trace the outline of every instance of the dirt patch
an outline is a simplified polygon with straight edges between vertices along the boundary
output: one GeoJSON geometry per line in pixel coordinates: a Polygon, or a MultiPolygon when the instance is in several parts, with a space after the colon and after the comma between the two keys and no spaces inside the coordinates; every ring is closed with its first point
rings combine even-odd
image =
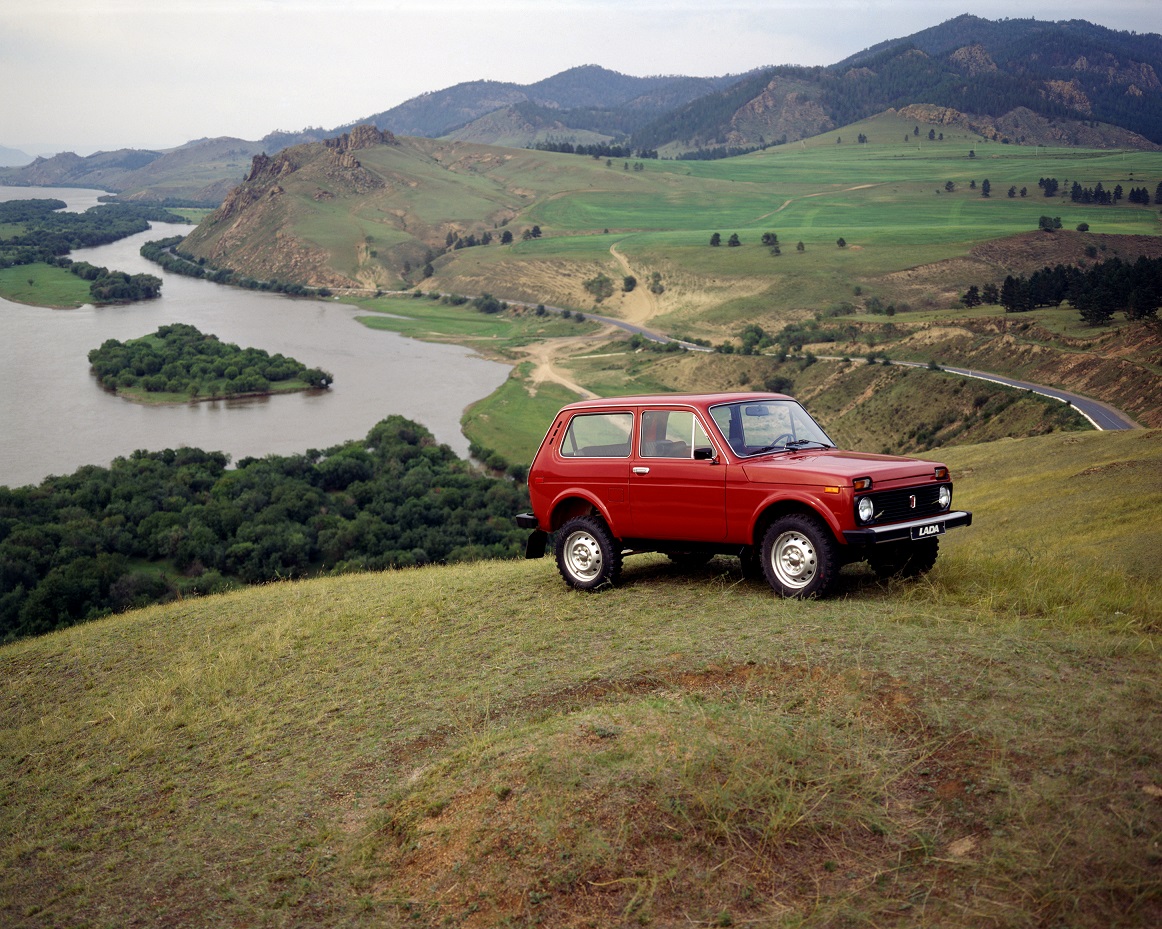
{"type": "Polygon", "coordinates": [[[511,711],[518,722],[472,746],[451,744],[387,804],[367,842],[386,874],[373,894],[418,925],[486,926],[533,923],[563,927],[626,925],[727,925],[841,912],[853,898],[877,911],[904,913],[917,893],[937,901],[942,862],[914,861],[918,832],[935,833],[950,856],[966,858],[979,851],[970,793],[990,752],[963,736],[944,737],[928,729],[918,711],[922,701],[905,683],[884,673],[748,665],[695,672],[662,672],[625,681],[595,682],[528,700],[511,711]],[[957,819],[943,834],[944,807],[957,809],[957,819]]]}

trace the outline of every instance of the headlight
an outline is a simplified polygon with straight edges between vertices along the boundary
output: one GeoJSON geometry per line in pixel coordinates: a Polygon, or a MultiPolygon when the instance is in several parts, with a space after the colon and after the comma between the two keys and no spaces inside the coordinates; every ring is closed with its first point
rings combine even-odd
{"type": "Polygon", "coordinates": [[[857,506],[857,512],[861,521],[866,522],[870,522],[874,516],[874,503],[871,497],[865,496],[859,499],[857,506]]]}
{"type": "Polygon", "coordinates": [[[939,488],[938,497],[938,501],[940,509],[946,509],[950,506],[951,498],[951,489],[945,485],[939,488]]]}

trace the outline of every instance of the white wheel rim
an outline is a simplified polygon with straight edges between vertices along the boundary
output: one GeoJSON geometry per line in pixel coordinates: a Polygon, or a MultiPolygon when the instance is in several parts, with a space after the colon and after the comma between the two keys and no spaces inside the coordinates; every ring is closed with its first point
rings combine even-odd
{"type": "Polygon", "coordinates": [[[788,588],[801,589],[809,585],[814,578],[818,569],[818,560],[816,551],[810,540],[802,533],[791,531],[782,534],[776,539],[771,551],[771,566],[780,583],[788,588]]]}
{"type": "Polygon", "coordinates": [[[602,566],[603,560],[600,546],[595,538],[587,532],[578,531],[571,534],[566,540],[564,548],[564,559],[570,573],[579,580],[587,581],[599,576],[602,566]]]}

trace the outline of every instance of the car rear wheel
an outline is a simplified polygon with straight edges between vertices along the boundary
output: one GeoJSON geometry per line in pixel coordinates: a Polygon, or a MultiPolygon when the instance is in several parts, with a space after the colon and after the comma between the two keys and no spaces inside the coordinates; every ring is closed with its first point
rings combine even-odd
{"type": "Polygon", "coordinates": [[[761,548],[761,561],[764,574],[771,587],[783,596],[803,599],[824,595],[831,586],[838,571],[838,564],[834,551],[834,543],[829,531],[816,518],[803,514],[791,514],[775,520],[765,532],[761,548]]]}
{"type": "Polygon", "coordinates": [[[622,560],[621,551],[602,519],[592,516],[582,516],[568,521],[557,533],[556,558],[559,570],[566,583],[575,588],[585,590],[593,590],[603,586],[615,584],[620,574],[622,560]]]}

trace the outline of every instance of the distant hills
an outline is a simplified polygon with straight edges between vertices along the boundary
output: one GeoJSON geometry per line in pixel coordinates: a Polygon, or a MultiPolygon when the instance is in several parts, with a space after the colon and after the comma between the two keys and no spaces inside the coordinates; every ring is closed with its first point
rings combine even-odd
{"type": "Polygon", "coordinates": [[[32,156],[20,150],[9,148],[4,146],[0,146],[0,166],[19,166],[27,164],[33,160],[32,156]]]}
{"type": "Polygon", "coordinates": [[[216,203],[246,174],[251,156],[339,135],[362,123],[397,135],[440,138],[519,148],[548,144],[609,144],[668,157],[715,157],[802,139],[888,111],[920,106],[925,120],[964,128],[989,139],[1014,143],[1149,148],[1162,145],[1162,36],[1110,30],[1085,21],[989,20],[963,15],[908,37],[884,41],[829,67],[778,66],[741,74],[702,78],[678,75],[635,78],[594,65],[573,68],[530,85],[491,81],[473,81],[425,94],[345,126],[272,133],[258,142],[222,138],[196,141],[169,152],[118,151],[81,158],[69,152],[21,167],[0,169],[0,183],[104,187],[130,196],[162,200],[216,203]]]}

